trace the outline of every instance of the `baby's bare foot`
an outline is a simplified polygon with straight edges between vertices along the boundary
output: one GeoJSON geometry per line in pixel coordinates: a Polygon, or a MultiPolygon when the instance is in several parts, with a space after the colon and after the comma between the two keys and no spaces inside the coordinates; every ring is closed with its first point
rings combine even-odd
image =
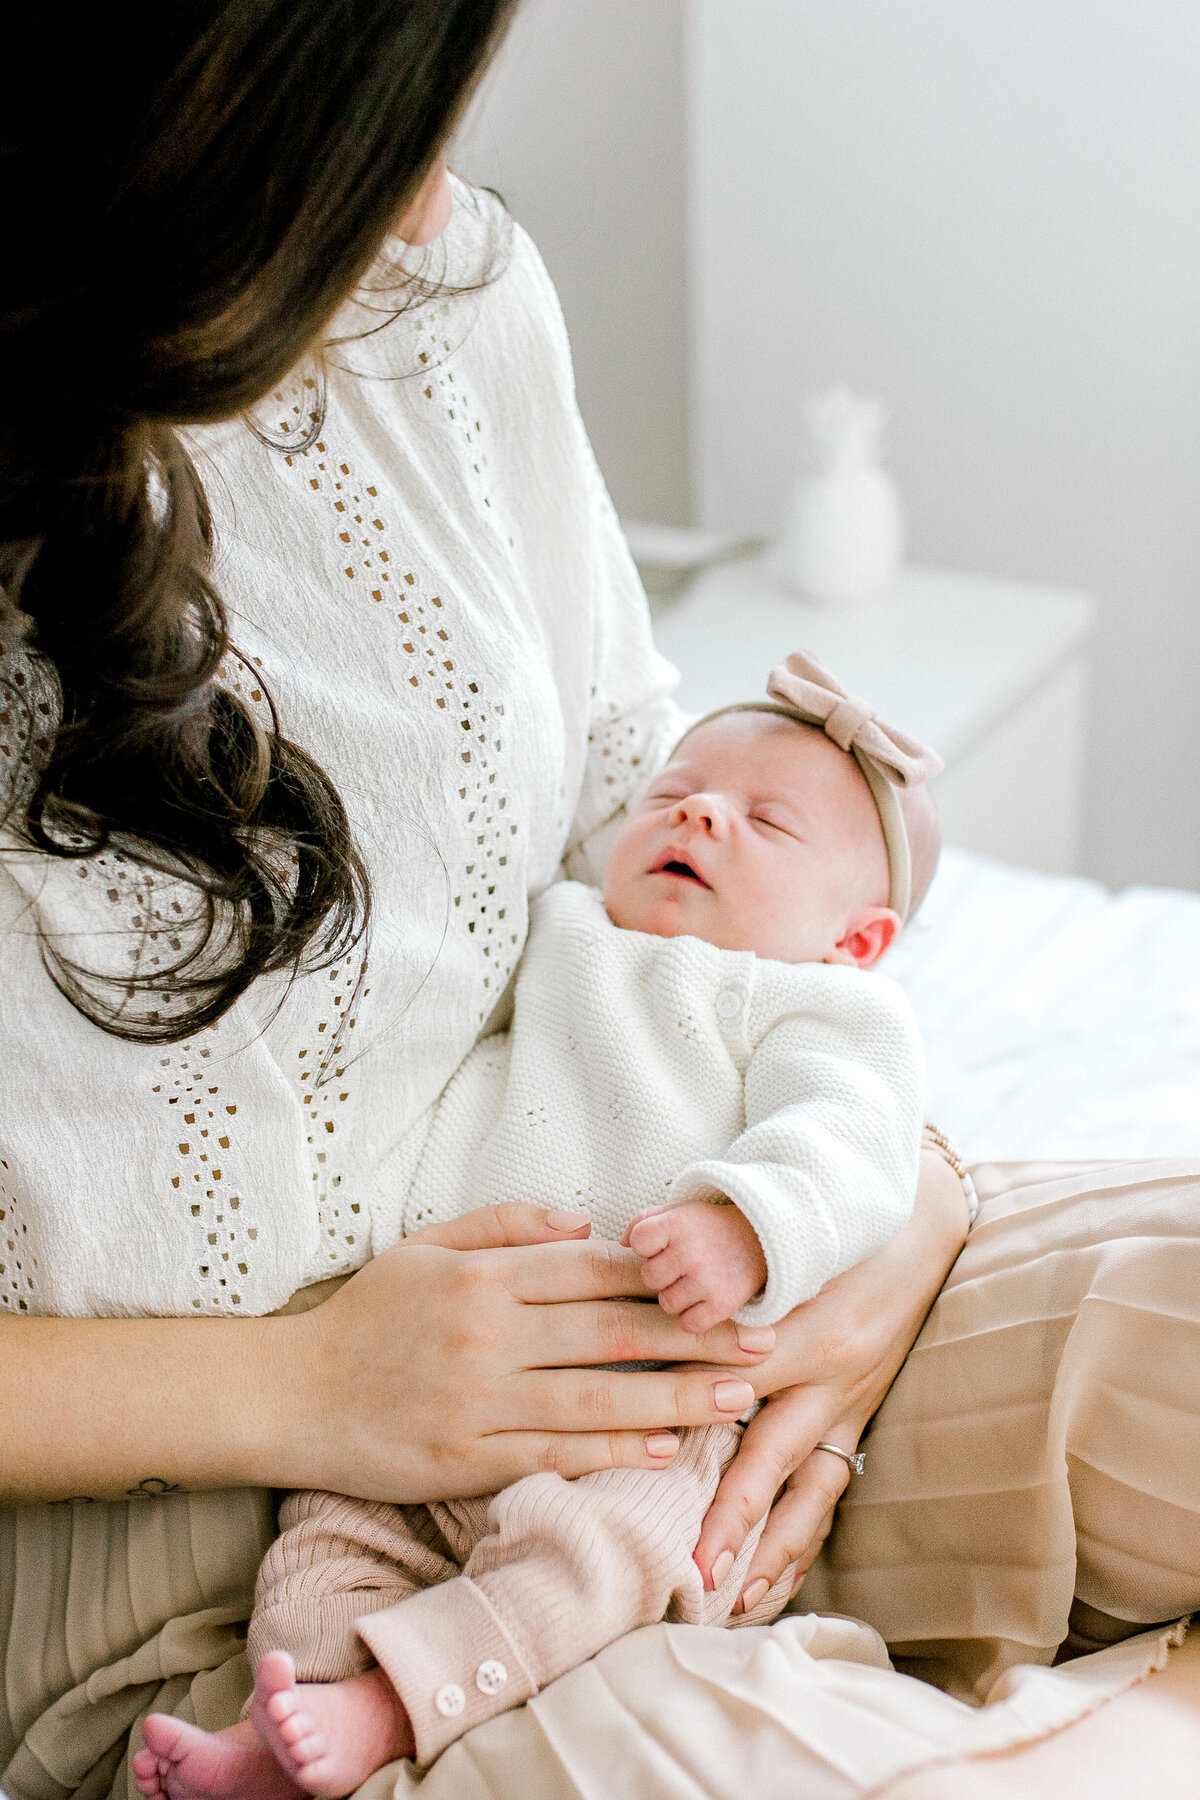
{"type": "Polygon", "coordinates": [[[380,1670],[338,1683],[296,1683],[294,1662],[286,1652],[272,1652],[259,1663],[251,1714],[252,1726],[302,1792],[331,1799],[348,1794],[388,1761],[415,1754],[415,1745],[407,1712],[380,1670]]]}
{"type": "Polygon", "coordinates": [[[138,1790],[148,1800],[296,1800],[304,1791],[291,1779],[248,1721],[215,1735],[170,1716],[151,1714],[142,1727],[146,1748],[134,1754],[132,1767],[138,1790]]]}

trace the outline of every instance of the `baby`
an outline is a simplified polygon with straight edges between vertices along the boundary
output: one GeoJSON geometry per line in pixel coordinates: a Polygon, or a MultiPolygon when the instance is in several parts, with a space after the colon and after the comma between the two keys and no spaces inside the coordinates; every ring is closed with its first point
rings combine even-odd
{"type": "MultiPolygon", "coordinates": [[[[925,782],[939,760],[845,694],[816,659],[797,652],[771,674],[769,702],[725,710],[692,727],[624,824],[608,855],[602,894],[566,881],[535,900],[508,1033],[478,1044],[407,1145],[409,1178],[393,1218],[374,1221],[375,1250],[425,1223],[509,1198],[575,1208],[642,1257],[645,1285],[688,1331],[701,1332],[723,1320],[770,1324],[896,1235],[912,1210],[921,1123],[922,1067],[915,1025],[899,989],[870,970],[918,904],[936,863],[939,837],[925,782]]],[[[312,1492],[290,1496],[260,1576],[248,1648],[257,1673],[249,1720],[215,1736],[152,1714],[133,1771],[144,1796],[345,1794],[397,1756],[427,1764],[466,1729],[524,1700],[625,1632],[666,1617],[708,1624],[769,1622],[787,1602],[791,1570],[768,1592],[742,1591],[758,1532],[706,1587],[690,1552],[741,1428],[732,1424],[683,1431],[674,1460],[659,1470],[614,1470],[572,1481],[534,1474],[492,1497],[396,1507],[312,1492]]]]}

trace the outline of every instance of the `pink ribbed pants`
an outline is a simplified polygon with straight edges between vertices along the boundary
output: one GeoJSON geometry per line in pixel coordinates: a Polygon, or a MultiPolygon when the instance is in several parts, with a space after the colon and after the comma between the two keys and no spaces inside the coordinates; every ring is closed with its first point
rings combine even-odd
{"type": "Polygon", "coordinates": [[[333,1681],[359,1673],[376,1660],[394,1686],[411,1717],[420,1764],[428,1763],[466,1730],[517,1704],[631,1630],[666,1619],[713,1625],[767,1623],[779,1614],[791,1591],[790,1569],[752,1611],[729,1620],[759,1535],[753,1531],[719,1590],[706,1593],[692,1555],[706,1509],[740,1438],[740,1427],[729,1424],[686,1431],[672,1467],[656,1471],[616,1470],[568,1481],[550,1472],[526,1477],[494,1496],[433,1504],[392,1506],[318,1492],[293,1493],[281,1509],[281,1534],[261,1565],[248,1648],[254,1664],[271,1648],[291,1651],[302,1681],[333,1681]]]}

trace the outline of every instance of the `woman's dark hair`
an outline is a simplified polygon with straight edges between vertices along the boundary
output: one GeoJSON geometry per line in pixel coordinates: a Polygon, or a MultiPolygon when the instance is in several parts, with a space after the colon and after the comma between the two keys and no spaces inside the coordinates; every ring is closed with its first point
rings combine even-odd
{"type": "Polygon", "coordinates": [[[364,931],[370,895],[341,801],[328,776],[272,722],[266,730],[215,675],[222,659],[235,658],[221,601],[208,576],[212,531],[202,486],[175,426],[232,417],[250,408],[313,348],[430,169],[510,15],[512,0],[143,0],[114,7],[70,8],[66,30],[54,8],[29,4],[5,28],[8,77],[0,125],[3,254],[0,283],[0,655],[18,634],[29,638],[0,713],[28,723],[24,789],[0,796],[0,822],[49,856],[86,858],[106,849],[190,883],[198,901],[195,928],[169,969],[120,983],[77,967],[47,939],[42,950],[53,980],[86,1016],[118,1036],[168,1042],[219,1018],[259,974],[338,958],[364,931]]]}

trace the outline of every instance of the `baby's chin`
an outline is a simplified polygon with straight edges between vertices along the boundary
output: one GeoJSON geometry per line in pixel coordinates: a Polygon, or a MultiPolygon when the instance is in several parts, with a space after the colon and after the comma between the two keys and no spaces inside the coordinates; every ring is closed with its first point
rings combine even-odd
{"type": "Polygon", "coordinates": [[[735,928],[726,929],[718,909],[703,902],[712,896],[704,888],[684,888],[664,894],[630,895],[615,896],[605,903],[609,918],[619,928],[661,938],[684,936],[695,938],[721,949],[736,950],[753,949],[740,922],[735,928]]]}
{"type": "Polygon", "coordinates": [[[622,929],[663,937],[686,935],[708,939],[709,935],[697,913],[691,893],[622,893],[604,897],[610,922],[622,929]]]}
{"type": "Polygon", "coordinates": [[[827,961],[824,951],[808,934],[764,930],[761,936],[747,928],[744,920],[727,929],[713,910],[698,903],[698,896],[706,891],[685,889],[677,894],[639,896],[621,894],[606,898],[606,911],[611,922],[618,928],[661,938],[690,936],[720,949],[751,952],[765,960],[795,964],[827,961]]]}

